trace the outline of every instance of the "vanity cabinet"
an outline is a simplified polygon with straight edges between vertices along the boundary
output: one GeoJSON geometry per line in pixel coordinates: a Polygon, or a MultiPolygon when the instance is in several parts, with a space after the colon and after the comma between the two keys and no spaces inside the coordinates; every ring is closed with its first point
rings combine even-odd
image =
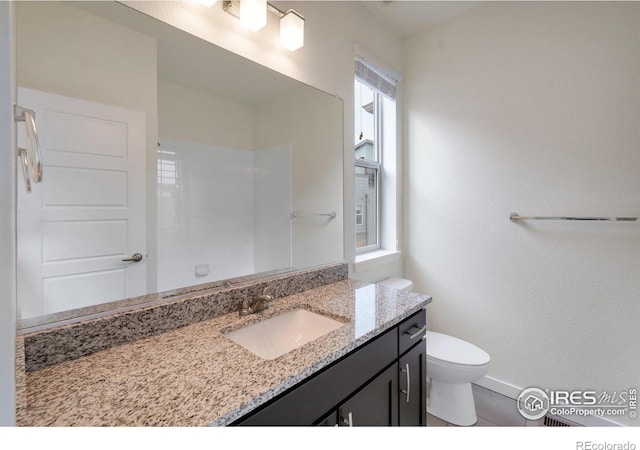
{"type": "Polygon", "coordinates": [[[338,410],[334,410],[322,419],[315,425],[319,426],[338,426],[338,410]]]}
{"type": "Polygon", "coordinates": [[[366,385],[338,408],[338,426],[398,426],[398,377],[397,364],[393,364],[383,372],[366,385]]]}
{"type": "Polygon", "coordinates": [[[319,372],[233,423],[232,425],[257,426],[299,426],[312,425],[335,426],[371,426],[426,425],[426,364],[424,338],[427,312],[423,309],[369,341],[319,372]]]}
{"type": "Polygon", "coordinates": [[[404,426],[426,426],[426,349],[424,344],[420,345],[416,345],[400,358],[398,362],[400,395],[398,407],[399,413],[399,425],[404,426]]]}

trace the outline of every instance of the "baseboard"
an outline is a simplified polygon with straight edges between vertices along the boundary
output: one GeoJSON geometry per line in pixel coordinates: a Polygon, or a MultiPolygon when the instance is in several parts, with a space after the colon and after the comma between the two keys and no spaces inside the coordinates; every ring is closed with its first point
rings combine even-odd
{"type": "Polygon", "coordinates": [[[499,380],[489,376],[485,376],[479,380],[475,381],[474,384],[515,400],[517,400],[518,397],[523,390],[523,388],[519,387],[503,381],[499,380]]]}
{"type": "MultiPolygon", "coordinates": [[[[524,388],[505,382],[489,376],[486,376],[473,383],[479,386],[507,397],[516,400],[524,388]]],[[[582,416],[578,417],[572,416],[557,416],[559,417],[586,427],[620,427],[624,425],[601,416],[582,416]]]]}

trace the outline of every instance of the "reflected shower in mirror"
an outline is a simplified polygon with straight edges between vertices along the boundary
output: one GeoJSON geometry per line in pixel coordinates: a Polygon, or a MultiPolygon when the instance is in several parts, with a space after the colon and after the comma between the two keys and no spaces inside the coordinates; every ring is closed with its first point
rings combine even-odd
{"type": "Polygon", "coordinates": [[[292,266],[291,197],[291,145],[282,145],[264,149],[248,150],[220,147],[199,143],[160,138],[158,163],[158,290],[166,291],[196,284],[199,278],[215,272],[216,279],[227,279],[251,273],[292,266]]]}
{"type": "MultiPolygon", "coordinates": [[[[24,328],[152,302],[176,295],[343,260],[342,182],[343,174],[343,100],[266,68],[116,2],[45,2],[17,2],[16,7],[18,102],[35,111],[42,151],[43,182],[32,186],[32,192],[18,191],[18,292],[19,326],[24,328]],[[336,217],[304,214],[292,216],[292,212],[337,213],[336,217]]],[[[176,10],[198,6],[188,2],[174,2],[176,10]]]]}

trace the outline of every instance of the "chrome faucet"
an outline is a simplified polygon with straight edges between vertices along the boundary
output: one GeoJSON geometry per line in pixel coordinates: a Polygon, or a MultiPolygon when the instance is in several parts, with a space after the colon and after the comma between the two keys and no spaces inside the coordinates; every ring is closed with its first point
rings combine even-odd
{"type": "Polygon", "coordinates": [[[273,286],[268,286],[263,290],[263,294],[250,298],[246,295],[242,294],[238,294],[234,297],[242,302],[240,303],[239,312],[240,316],[244,316],[263,311],[269,308],[271,302],[274,298],[269,292],[273,291],[273,286]]]}

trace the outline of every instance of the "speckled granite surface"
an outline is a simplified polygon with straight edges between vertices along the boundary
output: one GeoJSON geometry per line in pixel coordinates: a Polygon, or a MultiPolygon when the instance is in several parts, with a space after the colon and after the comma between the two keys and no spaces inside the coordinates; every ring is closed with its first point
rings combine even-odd
{"type": "Polygon", "coordinates": [[[431,301],[430,297],[350,280],[344,280],[283,298],[273,302],[270,309],[260,314],[241,317],[234,312],[76,359],[26,373],[23,399],[27,403],[18,407],[17,424],[23,426],[184,426],[227,425],[424,307],[431,301]],[[273,360],[263,360],[223,336],[223,331],[247,325],[279,313],[300,307],[331,316],[346,323],[342,327],[273,360]]]}
{"type": "Polygon", "coordinates": [[[20,416],[24,414],[24,410],[27,404],[26,393],[26,376],[24,352],[24,339],[18,336],[16,339],[16,368],[15,366],[16,374],[16,416],[20,416]]]}
{"type": "Polygon", "coordinates": [[[144,305],[134,305],[124,310],[106,315],[100,314],[96,317],[89,317],[84,320],[74,320],[52,328],[38,329],[23,334],[26,370],[30,371],[71,360],[113,347],[162,333],[229,313],[237,309],[238,301],[234,298],[238,294],[253,296],[260,295],[267,286],[272,286],[274,298],[280,298],[320,286],[346,279],[348,275],[348,264],[340,263],[300,271],[293,273],[282,274],[259,280],[250,280],[245,284],[237,284],[230,287],[208,291],[197,292],[151,302],[144,305]]]}

